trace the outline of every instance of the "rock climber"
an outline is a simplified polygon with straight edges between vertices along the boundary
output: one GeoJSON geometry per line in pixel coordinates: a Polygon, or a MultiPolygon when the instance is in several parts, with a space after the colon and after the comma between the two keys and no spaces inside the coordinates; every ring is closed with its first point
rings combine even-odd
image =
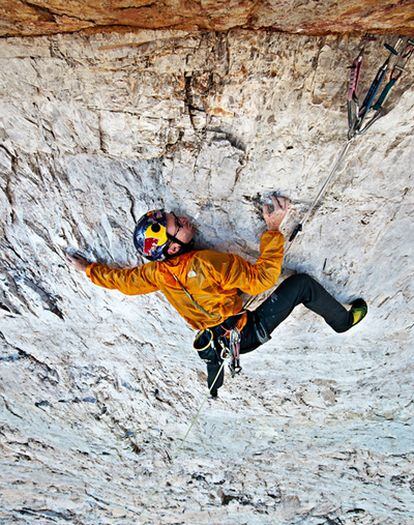
{"type": "Polygon", "coordinates": [[[267,227],[260,240],[260,256],[253,265],[239,255],[207,249],[200,250],[194,249],[194,237],[196,230],[189,218],[161,210],[148,211],[138,222],[134,232],[134,243],[137,251],[150,261],[142,265],[130,268],[115,268],[101,263],[91,262],[78,255],[68,255],[68,260],[76,269],[85,273],[93,283],[108,289],[116,289],[127,295],[146,294],[160,289],[171,304],[193,329],[198,330],[193,346],[207,365],[208,384],[212,397],[217,397],[217,390],[223,383],[224,373],[223,360],[229,347],[229,339],[236,334],[237,338],[232,343],[240,354],[250,352],[270,339],[270,335],[281,322],[288,317],[296,305],[302,304],[320,316],[337,332],[344,332],[361,321],[367,313],[367,306],[363,298],[352,301],[350,311],[337,301],[318,283],[311,277],[305,274],[296,274],[284,280],[270,296],[254,311],[243,311],[241,292],[257,295],[273,287],[281,274],[284,249],[284,238],[280,230],[280,226],[288,211],[291,202],[286,198],[273,196],[273,206],[263,205],[263,217],[267,227]]]}

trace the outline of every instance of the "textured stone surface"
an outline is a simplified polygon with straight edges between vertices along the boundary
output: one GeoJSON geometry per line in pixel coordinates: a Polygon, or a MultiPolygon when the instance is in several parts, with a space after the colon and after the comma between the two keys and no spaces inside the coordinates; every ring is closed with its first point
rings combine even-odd
{"type": "MultiPolygon", "coordinates": [[[[181,451],[180,440],[205,393],[204,367],[191,350],[191,332],[158,293],[134,298],[101,290],[65,265],[64,250],[69,247],[81,249],[92,258],[118,264],[137,264],[130,237],[136,218],[149,207],[162,205],[193,215],[199,227],[199,243],[254,258],[262,225],[257,208],[258,196],[275,189],[293,198],[295,209],[285,226],[287,233],[311,202],[346,138],[345,93],[349,65],[361,41],[345,37],[313,38],[237,30],[227,34],[175,32],[3,39],[1,43],[0,170],[1,249],[0,388],[0,523],[218,524],[409,525],[413,520],[412,314],[413,128],[414,107],[412,65],[386,104],[389,111],[364,137],[357,139],[318,211],[287,255],[287,266],[312,273],[344,302],[362,294],[371,305],[368,318],[351,332],[339,336],[303,308],[298,308],[263,348],[243,358],[244,374],[233,382],[228,379],[218,402],[209,402],[181,451]]],[[[379,41],[368,45],[362,84],[366,87],[384,57],[379,41]]]]}
{"type": "Polygon", "coordinates": [[[233,28],[262,29],[266,28],[291,33],[301,33],[311,35],[325,35],[335,33],[365,33],[414,35],[413,8],[412,0],[343,0],[339,2],[332,0],[317,1],[297,0],[270,0],[264,1],[238,0],[206,0],[198,1],[176,0],[153,1],[149,0],[108,1],[90,0],[80,2],[56,0],[38,0],[29,2],[24,0],[3,0],[0,9],[0,36],[43,35],[83,30],[116,31],[135,28],[148,29],[167,29],[225,31],[233,28]]]}

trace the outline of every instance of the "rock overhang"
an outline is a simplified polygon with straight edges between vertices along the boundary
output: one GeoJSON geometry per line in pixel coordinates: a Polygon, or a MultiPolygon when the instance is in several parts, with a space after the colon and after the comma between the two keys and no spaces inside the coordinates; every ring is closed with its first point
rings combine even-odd
{"type": "Polygon", "coordinates": [[[234,28],[241,28],[254,30],[265,29],[283,32],[318,36],[330,34],[366,34],[364,33],[414,35],[413,3],[409,0],[385,0],[381,2],[374,0],[347,0],[340,2],[333,0],[318,1],[269,0],[265,2],[255,2],[244,0],[215,0],[198,2],[167,0],[156,2],[150,0],[108,1],[90,0],[83,2],[65,2],[61,0],[38,0],[29,2],[22,0],[4,0],[1,7],[0,36],[34,36],[81,31],[92,32],[117,31],[148,29],[206,31],[227,31],[234,28]]]}

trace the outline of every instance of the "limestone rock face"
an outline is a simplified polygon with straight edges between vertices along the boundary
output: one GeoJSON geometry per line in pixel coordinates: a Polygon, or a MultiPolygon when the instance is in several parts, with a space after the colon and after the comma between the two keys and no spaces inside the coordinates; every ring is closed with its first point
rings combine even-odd
{"type": "Polygon", "coordinates": [[[39,0],[28,2],[24,0],[3,0],[0,9],[0,36],[41,35],[88,30],[107,31],[137,28],[142,29],[170,29],[226,31],[233,28],[262,29],[266,28],[291,33],[302,33],[312,35],[325,35],[335,33],[380,33],[414,35],[413,8],[412,0],[358,0],[343,0],[339,2],[333,0],[315,1],[301,0],[271,0],[255,2],[248,0],[204,0],[200,1],[174,0],[157,1],[147,0],[110,1],[88,0],[79,2],[56,0],[39,0]]]}
{"type": "MultiPolygon", "coordinates": [[[[260,215],[259,198],[273,189],[291,197],[295,207],[284,226],[287,235],[308,209],[346,140],[346,86],[349,64],[358,52],[362,40],[345,36],[309,37],[238,29],[227,33],[170,31],[2,39],[0,69],[0,267],[0,523],[210,524],[407,525],[414,521],[412,373],[413,323],[412,255],[414,128],[413,62],[390,94],[385,115],[363,136],[355,139],[323,201],[286,256],[286,267],[311,273],[344,303],[362,295],[370,305],[368,319],[346,334],[337,334],[302,306],[276,330],[270,343],[242,358],[243,374],[233,381],[228,377],[217,401],[208,401],[184,445],[181,440],[206,392],[204,365],[191,348],[193,334],[159,293],[130,297],[96,287],[65,263],[65,249],[79,249],[91,259],[115,265],[139,265],[130,237],[137,219],[146,209],[163,206],[192,216],[198,227],[198,244],[234,252],[254,261],[263,224],[260,215]]],[[[381,40],[367,44],[361,90],[365,91],[385,55],[381,40]]],[[[91,18],[89,4],[85,3],[82,16],[91,18]]]]}

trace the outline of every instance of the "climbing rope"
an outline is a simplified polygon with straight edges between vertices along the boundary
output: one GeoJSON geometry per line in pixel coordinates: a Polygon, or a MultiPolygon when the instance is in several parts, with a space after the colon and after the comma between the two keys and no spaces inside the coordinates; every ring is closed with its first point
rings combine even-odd
{"type": "Polygon", "coordinates": [[[210,398],[210,394],[216,383],[225,365],[229,358],[224,359],[216,375],[212,384],[209,389],[208,394],[204,398],[197,411],[193,417],[182,440],[180,445],[177,449],[177,453],[181,451],[191,430],[198,418],[200,413],[206,402],[210,398]]]}
{"type": "Polygon", "coordinates": [[[348,140],[341,151],[334,164],[328,176],[323,183],[319,191],[307,212],[300,223],[296,226],[289,238],[290,244],[285,252],[286,253],[291,247],[298,233],[302,231],[303,227],[309,220],[314,210],[327,190],[331,181],[339,166],[342,160],[345,156],[354,138],[348,140]]]}
{"type": "Polygon", "coordinates": [[[240,373],[242,369],[240,365],[240,331],[236,328],[227,331],[228,333],[224,337],[220,337],[218,341],[221,347],[220,357],[222,362],[206,395],[192,419],[177,451],[178,452],[182,449],[187,438],[191,430],[198,418],[201,411],[209,397],[226,363],[227,363],[232,377],[240,373]],[[224,344],[224,339],[228,339],[228,343],[224,344]]]}

